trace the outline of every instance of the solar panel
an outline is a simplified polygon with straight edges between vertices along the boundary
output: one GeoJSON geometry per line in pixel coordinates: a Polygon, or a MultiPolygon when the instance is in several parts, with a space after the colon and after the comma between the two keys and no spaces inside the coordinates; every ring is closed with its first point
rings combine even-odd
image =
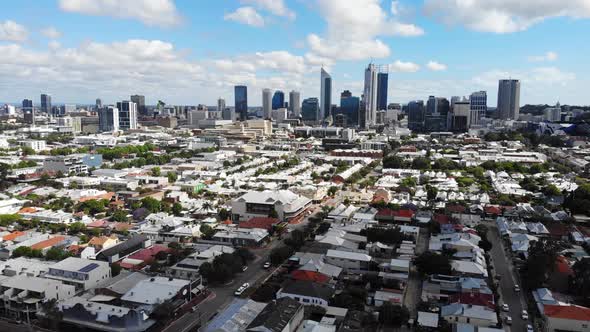
{"type": "Polygon", "coordinates": [[[87,265],[77,271],[82,272],[86,273],[91,271],[98,267],[99,265],[95,263],[90,263],[92,264],[87,265]]]}

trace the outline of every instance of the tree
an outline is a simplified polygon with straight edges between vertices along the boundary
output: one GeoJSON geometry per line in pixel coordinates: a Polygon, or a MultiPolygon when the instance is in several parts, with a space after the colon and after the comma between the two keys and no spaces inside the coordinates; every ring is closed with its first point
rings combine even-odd
{"type": "Polygon", "coordinates": [[[269,218],[278,218],[278,214],[276,210],[273,208],[272,208],[269,213],[269,218]]]}
{"type": "Polygon", "coordinates": [[[244,265],[249,261],[253,260],[255,257],[253,253],[248,249],[244,247],[239,247],[241,248],[236,249],[234,253],[235,256],[239,257],[242,261],[244,265]]]}
{"type": "Polygon", "coordinates": [[[547,186],[546,186],[543,192],[546,196],[557,196],[561,195],[561,192],[555,185],[551,184],[547,186]]]}
{"type": "Polygon", "coordinates": [[[154,309],[153,313],[154,317],[158,319],[159,320],[166,320],[170,318],[171,318],[172,314],[173,313],[175,308],[171,301],[170,300],[166,300],[160,304],[154,309]]]}
{"type": "Polygon", "coordinates": [[[178,178],[177,174],[173,172],[168,172],[167,174],[168,182],[171,183],[171,184],[176,182],[178,178]]]}
{"type": "Polygon", "coordinates": [[[176,216],[181,216],[182,214],[182,209],[183,209],[181,204],[177,202],[175,202],[172,206],[171,211],[172,209],[172,213],[176,216]]]}
{"type": "Polygon", "coordinates": [[[109,201],[105,199],[98,200],[94,199],[92,199],[79,203],[76,208],[76,211],[81,212],[79,211],[84,211],[85,214],[91,215],[95,215],[99,213],[101,213],[105,211],[105,207],[108,205],[109,201]]]}
{"type": "Polygon", "coordinates": [[[394,326],[398,327],[402,325],[407,323],[410,316],[409,311],[405,306],[395,305],[389,302],[384,302],[382,306],[379,309],[379,322],[385,325],[390,326],[394,326]]]}
{"type": "Polygon", "coordinates": [[[118,210],[114,212],[111,217],[112,220],[118,222],[127,222],[128,220],[128,216],[126,211],[122,210],[118,210]]]}
{"type": "Polygon", "coordinates": [[[292,256],[293,252],[294,252],[292,248],[288,246],[282,246],[273,249],[270,254],[269,257],[271,264],[275,265],[279,265],[283,263],[285,260],[292,256]]]}
{"type": "Polygon", "coordinates": [[[415,169],[426,170],[430,169],[430,159],[425,157],[416,157],[412,162],[412,168],[415,169]]]}
{"type": "Polygon", "coordinates": [[[157,176],[156,177],[161,175],[161,171],[160,167],[156,167],[158,166],[151,168],[151,172],[153,176],[157,176]]]}
{"type": "Polygon", "coordinates": [[[34,155],[35,154],[35,150],[33,148],[25,146],[24,145],[21,149],[22,154],[26,156],[30,155],[34,155]]]}
{"type": "Polygon", "coordinates": [[[57,247],[52,247],[46,252],[45,257],[47,260],[60,261],[66,258],[71,256],[70,252],[69,252],[57,247]]]}
{"type": "Polygon", "coordinates": [[[201,224],[200,229],[199,229],[202,235],[201,236],[203,239],[207,240],[211,240],[215,233],[215,231],[210,225],[206,224],[201,224]]]}
{"type": "Polygon", "coordinates": [[[295,249],[299,249],[305,242],[306,237],[304,232],[300,230],[296,229],[290,233],[290,237],[284,240],[285,244],[295,249]]]}
{"type": "Polygon", "coordinates": [[[225,208],[221,208],[220,210],[219,208],[218,216],[220,220],[227,220],[231,216],[230,212],[226,209],[225,208]]]}
{"type": "Polygon", "coordinates": [[[416,258],[414,260],[414,264],[422,275],[443,274],[450,274],[452,269],[449,257],[430,251],[426,251],[416,258]]]}
{"type": "Polygon", "coordinates": [[[141,207],[142,207],[148,210],[149,212],[154,213],[160,212],[161,208],[161,202],[158,200],[154,198],[150,197],[146,197],[141,200],[141,207]]]}
{"type": "Polygon", "coordinates": [[[534,241],[529,244],[528,257],[525,263],[526,278],[529,289],[534,289],[541,288],[554,270],[555,269],[558,249],[557,245],[554,241],[547,239],[541,239],[538,241],[534,241]]]}
{"type": "Polygon", "coordinates": [[[572,292],[586,299],[590,299],[590,258],[585,257],[575,263],[572,268],[574,272],[574,276],[572,280],[572,292]]]}
{"type": "Polygon", "coordinates": [[[438,194],[438,189],[435,187],[428,185],[426,187],[427,194],[427,198],[428,200],[432,200],[436,199],[436,198],[438,194]]]}
{"type": "Polygon", "coordinates": [[[337,191],[338,191],[338,187],[334,186],[331,186],[328,190],[327,194],[330,196],[334,196],[337,191]]]}
{"type": "Polygon", "coordinates": [[[275,298],[276,291],[277,292],[280,288],[280,286],[276,287],[278,286],[271,284],[267,282],[262,285],[251,295],[251,299],[258,302],[269,302],[275,298]]]}
{"type": "Polygon", "coordinates": [[[86,230],[86,225],[81,222],[75,222],[73,223],[68,225],[68,233],[72,235],[77,234],[86,230]]]}
{"type": "Polygon", "coordinates": [[[12,223],[17,223],[21,221],[22,220],[22,216],[18,214],[0,214],[0,226],[1,226],[5,227],[14,224],[12,223]]]}
{"type": "Polygon", "coordinates": [[[408,165],[407,164],[403,158],[398,156],[392,155],[384,157],[383,160],[383,168],[390,168],[395,169],[404,168],[408,165]]]}

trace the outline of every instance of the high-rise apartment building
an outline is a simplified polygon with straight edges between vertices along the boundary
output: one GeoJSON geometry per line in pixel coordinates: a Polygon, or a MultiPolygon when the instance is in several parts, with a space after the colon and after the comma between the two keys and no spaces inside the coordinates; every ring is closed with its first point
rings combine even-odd
{"type": "Polygon", "coordinates": [[[280,108],[284,108],[285,97],[283,92],[280,90],[276,90],[278,91],[275,91],[273,96],[272,99],[272,110],[276,110],[280,108]]]}
{"type": "Polygon", "coordinates": [[[320,104],[318,114],[316,117],[319,122],[323,121],[330,113],[332,102],[331,104],[332,88],[332,79],[329,73],[322,68],[321,69],[321,83],[320,100],[320,104]]]}
{"type": "Polygon", "coordinates": [[[425,110],[425,106],[423,100],[413,101],[409,102],[407,106],[408,118],[408,129],[415,131],[422,131],[424,128],[425,110]]]}
{"type": "Polygon", "coordinates": [[[223,98],[218,98],[217,103],[217,111],[221,116],[223,113],[223,112],[225,109],[226,108],[225,101],[223,98]]]}
{"type": "Polygon", "coordinates": [[[449,130],[448,129],[450,106],[448,99],[441,97],[430,96],[427,102],[426,108],[425,121],[425,130],[427,131],[436,132],[449,130]]]}
{"type": "Polygon", "coordinates": [[[146,105],[145,104],[145,96],[141,95],[133,95],[131,96],[130,97],[130,101],[135,103],[137,106],[137,110],[138,114],[144,116],[148,114],[146,105]]]}
{"type": "Polygon", "coordinates": [[[108,107],[103,107],[98,111],[99,119],[99,132],[114,132],[119,130],[119,108],[112,106],[106,106],[108,107]]]}
{"type": "Polygon", "coordinates": [[[363,98],[363,104],[364,108],[362,114],[364,118],[361,124],[363,128],[367,128],[371,126],[376,124],[377,102],[378,74],[377,70],[377,66],[373,64],[369,64],[365,71],[364,89],[363,98]]]}
{"type": "Polygon", "coordinates": [[[466,100],[460,100],[453,103],[451,123],[451,127],[453,131],[458,132],[464,132],[468,131],[470,122],[471,113],[470,106],[470,102],[466,100]]]}
{"type": "Polygon", "coordinates": [[[518,120],[519,115],[520,101],[520,81],[513,79],[504,79],[499,81],[497,110],[496,113],[498,118],[504,120],[518,120]]]}
{"type": "Polygon", "coordinates": [[[52,101],[51,95],[45,94],[41,94],[40,98],[41,102],[41,112],[48,114],[51,114],[52,112],[52,104],[51,99],[52,101]]]}
{"type": "Polygon", "coordinates": [[[137,104],[133,102],[129,101],[123,101],[117,103],[117,107],[119,116],[119,129],[124,130],[132,130],[137,129],[137,104]]]}
{"type": "Polygon", "coordinates": [[[97,110],[97,111],[102,108],[103,104],[102,106],[102,100],[99,98],[97,98],[95,104],[95,110],[97,110]]]}
{"type": "Polygon", "coordinates": [[[245,121],[248,117],[248,108],[247,87],[245,86],[234,86],[235,108],[236,117],[238,114],[240,121],[245,121]]]}
{"type": "Polygon", "coordinates": [[[341,93],[340,104],[340,108],[339,112],[346,120],[344,121],[347,127],[359,126],[359,120],[360,98],[352,96],[352,93],[348,90],[346,90],[341,93]]]}
{"type": "Polygon", "coordinates": [[[472,93],[469,98],[471,115],[470,118],[470,126],[480,126],[482,118],[484,118],[486,114],[487,108],[487,91],[478,91],[472,93]]]}
{"type": "Polygon", "coordinates": [[[22,102],[22,110],[24,118],[24,122],[30,124],[34,124],[35,120],[35,118],[33,102],[31,99],[24,99],[22,102]]]}
{"type": "Polygon", "coordinates": [[[270,119],[272,115],[272,111],[273,107],[272,92],[270,89],[267,88],[262,90],[262,100],[263,118],[266,119],[270,119]]]}
{"type": "Polygon", "coordinates": [[[297,118],[300,116],[301,112],[301,106],[300,93],[297,91],[291,91],[289,94],[289,110],[291,113],[293,117],[297,118]]]}
{"type": "Polygon", "coordinates": [[[379,72],[377,76],[378,83],[377,94],[377,110],[386,110],[388,105],[387,101],[388,97],[388,73],[386,70],[387,66],[381,66],[379,72]]]}

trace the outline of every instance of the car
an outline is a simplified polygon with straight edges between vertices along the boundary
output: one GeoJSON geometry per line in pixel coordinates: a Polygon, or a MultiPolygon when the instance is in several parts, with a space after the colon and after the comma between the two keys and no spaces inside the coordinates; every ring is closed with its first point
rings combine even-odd
{"type": "Polygon", "coordinates": [[[507,325],[511,325],[512,323],[512,318],[510,316],[506,316],[505,319],[505,321],[507,325]]]}
{"type": "Polygon", "coordinates": [[[267,263],[266,261],[263,265],[263,268],[267,269],[271,267],[271,263],[267,261],[267,263]]]}
{"type": "Polygon", "coordinates": [[[246,289],[250,287],[249,283],[245,283],[237,289],[234,293],[234,295],[238,296],[242,295],[242,294],[246,289]]]}
{"type": "Polygon", "coordinates": [[[529,316],[528,317],[528,312],[526,310],[522,310],[521,315],[522,319],[524,320],[528,320],[529,316]]]}
{"type": "Polygon", "coordinates": [[[504,303],[501,307],[502,311],[507,312],[509,311],[509,307],[508,304],[504,303]]]}
{"type": "Polygon", "coordinates": [[[515,285],[514,286],[514,291],[516,292],[520,292],[520,288],[518,284],[517,284],[515,285]]]}
{"type": "Polygon", "coordinates": [[[243,266],[241,271],[244,272],[248,269],[248,266],[245,265],[243,266]]]}
{"type": "Polygon", "coordinates": [[[534,332],[534,330],[532,326],[533,325],[527,324],[526,329],[527,332],[534,332]]]}

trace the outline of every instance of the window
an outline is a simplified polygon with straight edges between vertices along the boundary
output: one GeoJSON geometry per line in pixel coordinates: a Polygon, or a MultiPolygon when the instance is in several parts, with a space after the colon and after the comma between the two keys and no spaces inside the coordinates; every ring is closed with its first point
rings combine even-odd
{"type": "Polygon", "coordinates": [[[304,298],[303,301],[304,303],[308,303],[311,301],[308,299],[304,298]]]}

